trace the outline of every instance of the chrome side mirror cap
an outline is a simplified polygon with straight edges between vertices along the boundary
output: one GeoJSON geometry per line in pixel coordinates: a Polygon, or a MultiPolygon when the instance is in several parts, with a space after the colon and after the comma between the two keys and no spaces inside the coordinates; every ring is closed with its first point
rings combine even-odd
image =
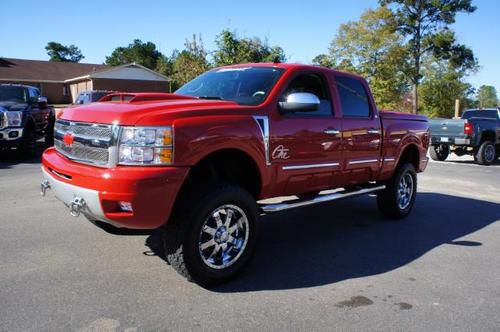
{"type": "Polygon", "coordinates": [[[303,92],[295,92],[297,93],[292,93],[288,95],[284,101],[279,102],[280,109],[286,112],[313,112],[318,110],[320,106],[320,100],[315,94],[303,92]]]}

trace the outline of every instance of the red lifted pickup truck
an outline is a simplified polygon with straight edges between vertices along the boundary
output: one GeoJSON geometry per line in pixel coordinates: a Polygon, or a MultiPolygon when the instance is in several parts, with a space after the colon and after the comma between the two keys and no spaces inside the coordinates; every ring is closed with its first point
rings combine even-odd
{"type": "Polygon", "coordinates": [[[212,285],[232,278],[247,264],[255,247],[259,215],[366,193],[377,193],[378,206],[383,215],[393,218],[404,218],[411,210],[415,200],[417,187],[417,172],[423,171],[427,164],[426,152],[429,144],[428,120],[422,116],[380,111],[376,107],[366,81],[358,76],[314,66],[272,63],[237,65],[213,69],[189,82],[173,94],[150,94],[146,93],[109,95],[97,103],[66,110],[55,125],[55,146],[46,150],[43,155],[42,193],[51,188],[57,197],[67,205],[72,215],[82,214],[93,222],[134,229],[164,228],[164,242],[167,260],[182,275],[203,285],[212,285]],[[295,195],[297,199],[268,204],[258,202],[268,198],[295,195]],[[332,189],[338,189],[324,194],[319,192],[332,189]]]}

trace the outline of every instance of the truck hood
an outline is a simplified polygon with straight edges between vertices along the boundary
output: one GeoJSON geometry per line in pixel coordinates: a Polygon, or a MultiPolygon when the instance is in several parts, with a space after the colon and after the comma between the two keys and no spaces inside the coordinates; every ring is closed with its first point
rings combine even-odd
{"type": "Polygon", "coordinates": [[[194,98],[189,99],[183,98],[158,101],[130,102],[99,102],[81,106],[74,106],[64,109],[60,118],[65,120],[96,123],[128,125],[156,125],[163,120],[169,120],[187,113],[192,114],[200,113],[200,115],[210,110],[232,109],[245,107],[234,102],[217,100],[207,100],[194,98]]]}
{"type": "Polygon", "coordinates": [[[5,101],[0,101],[0,110],[4,109],[8,111],[22,111],[26,109],[28,105],[25,103],[20,103],[5,101]]]}

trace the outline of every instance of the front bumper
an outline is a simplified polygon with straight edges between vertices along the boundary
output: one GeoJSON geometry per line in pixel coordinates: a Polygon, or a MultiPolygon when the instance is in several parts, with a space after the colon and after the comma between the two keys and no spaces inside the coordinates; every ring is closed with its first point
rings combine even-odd
{"type": "Polygon", "coordinates": [[[0,147],[17,147],[20,143],[22,138],[23,132],[23,128],[7,128],[0,130],[0,147]]]}
{"type": "Polygon", "coordinates": [[[52,189],[56,197],[69,207],[72,214],[81,213],[92,219],[108,223],[118,227],[137,229],[152,229],[157,228],[166,223],[169,217],[179,190],[189,171],[189,167],[144,167],[120,166],[113,168],[100,168],[74,162],[56,152],[54,148],[48,148],[42,156],[42,184],[52,189]],[[133,208],[132,212],[120,210],[119,201],[131,202],[133,208]]]}

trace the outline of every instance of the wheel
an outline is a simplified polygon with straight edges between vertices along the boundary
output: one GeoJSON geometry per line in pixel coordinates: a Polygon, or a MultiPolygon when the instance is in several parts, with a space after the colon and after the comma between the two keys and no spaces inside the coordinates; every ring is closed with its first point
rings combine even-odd
{"type": "Polygon", "coordinates": [[[406,217],[410,212],[415,202],[417,187],[417,176],[414,166],[410,163],[404,163],[396,171],[392,179],[388,181],[386,189],[378,193],[377,198],[377,202],[379,210],[383,216],[393,219],[400,219],[406,217]]]}
{"type": "Polygon", "coordinates": [[[23,134],[19,148],[20,151],[23,156],[30,157],[34,156],[36,153],[36,138],[33,126],[29,125],[24,129],[23,134]]]}
{"type": "Polygon", "coordinates": [[[248,192],[238,186],[226,185],[204,190],[200,190],[197,195],[187,195],[189,203],[175,212],[173,219],[169,221],[164,229],[164,243],[167,262],[179,273],[185,277],[205,287],[210,287],[230,280],[243,270],[254,252],[257,232],[258,216],[255,200],[248,192]]]}
{"type": "Polygon", "coordinates": [[[442,144],[438,145],[432,145],[429,151],[430,155],[431,158],[436,161],[445,161],[448,156],[450,152],[450,149],[448,145],[445,145],[442,144]]]}
{"type": "Polygon", "coordinates": [[[482,165],[488,165],[492,164],[495,160],[496,158],[496,154],[495,147],[491,141],[484,141],[480,146],[476,153],[475,158],[476,162],[482,165]]]}
{"type": "Polygon", "coordinates": [[[54,145],[54,121],[50,121],[44,137],[45,145],[46,147],[50,147],[54,145]]]}

